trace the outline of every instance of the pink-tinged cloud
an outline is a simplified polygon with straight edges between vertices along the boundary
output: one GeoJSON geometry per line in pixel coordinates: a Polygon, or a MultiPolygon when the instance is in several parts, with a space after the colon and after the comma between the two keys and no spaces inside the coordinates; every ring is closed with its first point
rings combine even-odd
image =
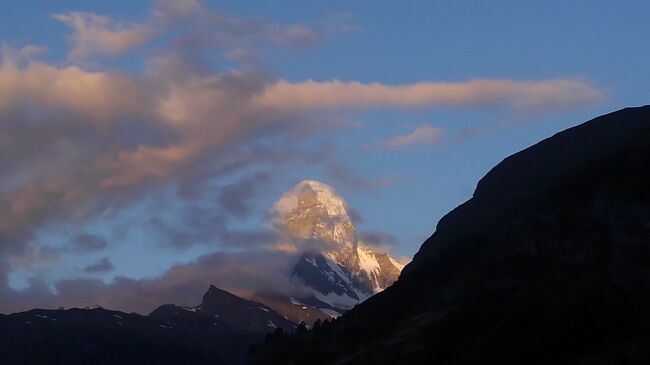
{"type": "MultiPolygon", "coordinates": [[[[324,108],[350,108],[359,109],[456,105],[531,108],[547,105],[549,110],[594,100],[603,95],[598,90],[578,81],[484,81],[452,84],[422,83],[400,86],[375,84],[307,81],[293,84],[283,80],[275,81],[262,73],[237,71],[208,73],[192,68],[179,54],[151,64],[144,74],[131,74],[108,71],[87,71],[76,66],[58,67],[42,62],[31,62],[23,67],[7,59],[0,65],[0,113],[6,116],[0,122],[8,132],[0,138],[0,165],[5,173],[3,199],[0,208],[0,245],[21,246],[33,231],[53,220],[82,219],[118,202],[134,201],[144,191],[153,191],[158,185],[173,184],[190,172],[202,176],[212,176],[211,171],[221,171],[221,166],[239,166],[238,155],[255,145],[255,141],[268,136],[288,138],[329,121],[312,112],[324,108]],[[555,89],[564,98],[559,100],[551,95],[555,89]]],[[[442,132],[429,128],[424,128],[386,142],[389,148],[400,148],[413,144],[437,143],[442,132]]],[[[331,174],[357,184],[349,173],[330,167],[331,174]]],[[[245,164],[254,164],[264,159],[260,156],[245,164]]]]}
{"type": "Polygon", "coordinates": [[[92,264],[91,264],[84,268],[85,273],[99,273],[104,272],[111,271],[115,269],[114,265],[111,262],[108,257],[104,257],[92,264]]]}
{"type": "Polygon", "coordinates": [[[0,64],[0,111],[23,106],[73,111],[95,119],[110,119],[121,115],[140,114],[140,110],[147,105],[149,98],[143,91],[142,84],[133,78],[119,73],[89,72],[74,66],[59,68],[42,62],[31,62],[25,68],[18,67],[15,63],[6,61],[0,64]]]}
{"type": "Polygon", "coordinates": [[[355,110],[387,108],[481,107],[501,107],[517,109],[547,109],[551,111],[593,103],[603,100],[604,96],[600,90],[589,83],[579,79],[562,79],[535,81],[521,81],[502,79],[493,79],[451,83],[427,82],[399,85],[388,85],[380,83],[343,82],[338,80],[319,82],[311,80],[297,83],[281,81],[269,86],[256,100],[257,105],[285,109],[351,109],[355,110]]]}
{"type": "Polygon", "coordinates": [[[114,56],[125,53],[151,40],[157,33],[157,29],[149,24],[127,23],[118,22],[109,17],[85,12],[71,12],[66,14],[54,14],[53,17],[69,26],[74,31],[70,37],[73,47],[68,55],[71,60],[81,60],[95,54],[114,56]]]}
{"type": "MultiPolygon", "coordinates": [[[[298,144],[339,121],[336,113],[317,113],[323,109],[361,110],[391,108],[494,107],[552,112],[597,101],[604,95],[587,82],[573,79],[538,81],[484,80],[454,83],[425,82],[393,86],[379,83],[306,81],[297,83],[274,79],[266,72],[233,70],[216,72],[197,61],[197,53],[214,54],[214,47],[247,50],[256,46],[300,47],[322,38],[323,29],[271,23],[262,19],[236,19],[204,8],[195,0],[157,0],[155,7],[142,23],[125,23],[90,13],[70,13],[55,16],[73,28],[70,60],[83,60],[94,55],[119,55],[142,45],[169,27],[192,19],[166,52],[144,62],[144,73],[117,72],[97,66],[95,70],[30,60],[42,50],[32,47],[2,53],[0,65],[0,287],[0,311],[29,306],[7,286],[7,271],[53,264],[58,254],[103,250],[107,243],[87,237],[57,253],[39,245],[37,232],[48,227],[77,226],[150,197],[161,198],[163,190],[177,190],[181,199],[210,200],[202,198],[211,191],[206,182],[229,181],[262,168],[279,175],[293,160],[320,166],[333,178],[359,188],[367,187],[368,179],[352,169],[342,169],[337,158],[298,144]],[[182,43],[198,33],[199,42],[182,43]]],[[[161,280],[117,280],[96,303],[143,308],[175,298],[195,298],[175,288],[192,288],[195,296],[220,277],[227,289],[252,289],[278,281],[276,276],[259,271],[259,263],[270,258],[266,252],[257,257],[229,259],[214,255],[197,260],[195,264],[175,267],[161,280]],[[134,305],[136,293],[157,293],[160,285],[160,296],[151,295],[150,302],[134,305]],[[243,271],[250,272],[246,282],[237,282],[243,271]]],[[[238,246],[268,239],[264,232],[233,232],[227,219],[218,215],[212,217],[202,210],[190,218],[191,229],[174,232],[180,244],[217,238],[238,246]]],[[[234,185],[222,187],[229,197],[219,196],[219,203],[244,218],[248,212],[250,195],[258,189],[254,184],[271,185],[254,175],[253,184],[243,178],[234,185]]],[[[439,135],[426,128],[395,139],[388,146],[435,143],[439,135]]],[[[102,282],[81,280],[66,287],[83,296],[104,290],[102,282]]],[[[243,59],[254,54],[242,51],[232,56],[243,59]]],[[[57,289],[65,297],[65,282],[57,289]]],[[[392,184],[394,180],[376,181],[376,184],[392,184]]],[[[43,284],[45,296],[54,296],[43,284]]],[[[79,299],[87,304],[96,297],[79,299]]],[[[34,305],[45,302],[35,297],[34,305]]]]}
{"type": "Polygon", "coordinates": [[[171,23],[185,20],[193,16],[206,12],[206,10],[198,0],[154,0],[153,18],[157,19],[164,23],[171,23]]]}
{"type": "Polygon", "coordinates": [[[445,129],[434,127],[428,125],[424,125],[417,128],[411,133],[404,135],[398,135],[384,141],[380,142],[376,145],[390,149],[401,149],[413,146],[435,146],[440,144],[443,140],[445,136],[445,129]]]}
{"type": "Polygon", "coordinates": [[[27,45],[17,48],[11,46],[3,42],[0,42],[0,56],[2,59],[9,60],[12,62],[19,63],[24,61],[29,60],[37,56],[46,52],[47,48],[42,46],[36,45],[27,45]]]}
{"type": "Polygon", "coordinates": [[[294,24],[286,25],[272,23],[260,18],[236,18],[220,12],[209,9],[197,0],[156,0],[149,14],[140,22],[120,22],[108,16],[85,12],[71,12],[63,14],[52,14],[53,18],[62,22],[72,29],[72,33],[69,37],[73,47],[68,53],[68,59],[74,62],[82,62],[95,55],[106,56],[118,56],[128,52],[148,42],[180,24],[188,24],[193,42],[218,48],[239,48],[243,46],[264,45],[272,44],[283,47],[294,48],[312,45],[322,39],[324,34],[331,31],[328,27],[322,26],[317,29],[307,26],[294,24]]]}

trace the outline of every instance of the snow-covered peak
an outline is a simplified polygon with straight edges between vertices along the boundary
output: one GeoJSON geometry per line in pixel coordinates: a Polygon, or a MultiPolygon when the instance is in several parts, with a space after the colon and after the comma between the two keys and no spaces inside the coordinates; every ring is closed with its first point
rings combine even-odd
{"type": "Polygon", "coordinates": [[[277,226],[282,229],[288,241],[295,242],[295,246],[303,251],[303,255],[294,268],[293,276],[301,280],[314,291],[313,295],[318,300],[335,308],[348,309],[353,305],[386,288],[396,280],[400,273],[402,266],[387,254],[375,252],[374,248],[357,240],[355,227],[349,215],[345,200],[326,184],[313,180],[304,180],[297,184],[280,198],[274,207],[277,226]]]}
{"type": "Polygon", "coordinates": [[[325,210],[328,216],[332,217],[349,218],[346,204],[343,198],[337,194],[333,188],[321,182],[314,180],[303,180],[297,184],[283,195],[275,204],[273,210],[281,217],[297,209],[309,207],[315,205],[322,206],[325,210]]]}
{"type": "Polygon", "coordinates": [[[352,256],[356,239],[356,230],[348,214],[345,201],[329,186],[320,182],[312,180],[303,180],[282,196],[274,206],[274,212],[277,220],[276,224],[283,229],[288,236],[303,240],[310,240],[316,243],[320,252],[334,252],[341,256],[341,260],[352,256]]]}

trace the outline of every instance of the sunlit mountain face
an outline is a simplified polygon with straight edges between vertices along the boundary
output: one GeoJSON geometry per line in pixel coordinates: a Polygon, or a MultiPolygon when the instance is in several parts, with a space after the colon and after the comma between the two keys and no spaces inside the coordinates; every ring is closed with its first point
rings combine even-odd
{"type": "Polygon", "coordinates": [[[293,269],[292,277],[308,286],[312,292],[311,302],[322,302],[326,309],[344,311],[391,285],[398,277],[403,266],[387,253],[379,252],[368,244],[358,239],[355,226],[350,217],[346,202],[330,186],[314,180],[306,180],[297,184],[276,203],[275,209],[280,218],[283,239],[301,241],[301,246],[305,248],[293,269]]]}

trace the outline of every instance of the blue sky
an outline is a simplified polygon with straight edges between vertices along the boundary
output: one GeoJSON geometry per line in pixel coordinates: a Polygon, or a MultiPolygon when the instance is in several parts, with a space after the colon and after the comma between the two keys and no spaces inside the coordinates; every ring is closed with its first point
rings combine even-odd
{"type": "Polygon", "coordinates": [[[0,214],[8,223],[0,226],[0,268],[8,277],[9,289],[14,295],[42,284],[56,292],[58,280],[98,279],[108,286],[117,276],[144,280],[165,274],[173,264],[191,265],[198,256],[219,252],[245,252],[263,244],[268,211],[281,194],[302,179],[318,179],[334,187],[360,216],[359,231],[386,233],[396,238],[387,248],[399,257],[411,257],[444,214],[470,197],[479,178],[503,158],[557,132],[612,110],[647,103],[650,58],[648,14],[650,5],[647,1],[492,1],[405,1],[176,1],[83,1],[0,1],[0,37],[3,69],[0,73],[0,133],[0,153],[10,157],[0,158],[0,214]],[[73,246],[85,233],[105,243],[101,248],[73,246]],[[85,270],[105,258],[112,264],[100,270],[85,270]]]}

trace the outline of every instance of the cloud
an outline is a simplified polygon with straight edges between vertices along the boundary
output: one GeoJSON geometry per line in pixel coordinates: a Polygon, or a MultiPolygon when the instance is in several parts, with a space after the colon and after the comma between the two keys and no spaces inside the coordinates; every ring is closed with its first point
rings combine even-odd
{"type": "Polygon", "coordinates": [[[413,146],[435,146],[440,144],[443,140],[445,136],[445,130],[441,128],[433,127],[429,125],[422,125],[409,134],[395,136],[387,140],[376,143],[376,145],[382,147],[390,149],[401,149],[413,146]]]}
{"type": "Polygon", "coordinates": [[[330,25],[278,24],[259,18],[238,18],[205,8],[199,1],[159,0],[141,22],[125,22],[92,13],[73,12],[54,16],[73,28],[69,63],[33,59],[43,50],[33,45],[2,52],[0,63],[0,278],[0,310],[23,309],[43,303],[97,303],[142,309],[192,293],[199,296],[211,282],[242,292],[278,279],[282,267],[286,268],[287,256],[275,257],[259,249],[277,238],[270,229],[244,230],[233,224],[233,219],[245,219],[254,214],[259,196],[275,182],[274,177],[290,174],[308,165],[347,187],[362,189],[393,184],[396,178],[370,178],[339,162],[341,154],[314,147],[312,136],[338,127],[346,114],[337,111],[394,108],[478,107],[553,111],[584,105],[602,99],[602,93],[588,82],[574,79],[538,81],[484,80],[453,83],[424,82],[404,85],[332,81],[288,82],[266,69],[219,69],[205,59],[234,50],[254,50],[272,46],[294,48],[312,45],[328,35],[330,25]],[[56,282],[57,295],[43,291],[49,284],[33,279],[29,290],[17,292],[7,286],[7,272],[51,265],[61,256],[103,250],[107,243],[100,237],[88,235],[73,236],[68,246],[57,252],[39,241],[39,232],[49,229],[74,232],[87,224],[115,216],[145,201],[161,202],[143,225],[168,246],[180,248],[198,244],[214,244],[228,250],[247,250],[240,255],[206,256],[193,263],[172,268],[163,278],[152,280],[119,279],[110,284],[87,278],[56,282]],[[123,71],[98,64],[89,69],[78,64],[96,55],[117,56],[138,48],[158,36],[163,44],[145,58],[139,71],[123,71]],[[252,270],[268,259],[272,268],[257,274],[252,270]],[[172,209],[175,217],[157,215],[172,209]],[[134,293],[152,294],[150,299],[143,299],[134,293]],[[224,265],[230,272],[209,265],[224,265]]]}
{"type": "Polygon", "coordinates": [[[225,58],[233,61],[237,61],[245,64],[256,65],[260,65],[263,63],[259,56],[252,51],[242,48],[236,48],[231,50],[230,50],[224,54],[225,58]]]}
{"type": "Polygon", "coordinates": [[[256,190],[269,185],[271,178],[267,173],[258,172],[235,183],[229,184],[222,188],[220,194],[219,199],[222,206],[228,213],[238,217],[243,217],[249,214],[251,201],[255,196],[256,190]]]}
{"type": "Polygon", "coordinates": [[[10,60],[16,63],[20,63],[24,61],[29,60],[46,52],[47,48],[42,46],[34,45],[26,45],[19,48],[15,48],[3,42],[0,42],[0,57],[6,60],[10,60]]]}
{"type": "Polygon", "coordinates": [[[153,11],[154,17],[161,19],[166,22],[175,22],[187,20],[189,18],[205,11],[205,10],[200,1],[196,0],[154,0],[155,7],[153,11]]]}
{"type": "Polygon", "coordinates": [[[395,246],[400,243],[398,239],[394,236],[384,232],[376,231],[370,231],[361,231],[357,233],[359,240],[368,245],[381,249],[385,250],[389,247],[395,246]]]}
{"type": "MultiPolygon", "coordinates": [[[[261,291],[269,291],[291,295],[301,295],[307,293],[301,283],[292,280],[288,274],[291,265],[298,258],[283,253],[260,250],[243,253],[229,253],[217,252],[201,256],[192,262],[173,266],[158,278],[138,280],[119,276],[109,283],[105,283],[98,279],[82,278],[60,280],[54,283],[55,293],[51,292],[47,285],[36,279],[32,279],[25,290],[14,290],[5,285],[0,285],[0,312],[9,313],[30,308],[84,307],[95,304],[112,309],[147,314],[160,305],[166,303],[174,303],[180,305],[199,305],[202,296],[211,284],[245,297],[261,291]]],[[[100,266],[105,265],[101,260],[100,266]]]]}
{"type": "Polygon", "coordinates": [[[113,265],[110,261],[108,257],[104,257],[99,260],[99,261],[84,268],[84,272],[89,273],[97,273],[111,271],[115,269],[113,265]]]}
{"type": "Polygon", "coordinates": [[[79,253],[83,253],[104,250],[108,245],[106,241],[103,237],[96,235],[84,233],[75,236],[69,245],[68,248],[69,251],[79,253]]]}
{"type": "Polygon", "coordinates": [[[55,19],[61,21],[73,30],[69,38],[73,46],[68,55],[68,59],[75,62],[82,62],[93,56],[119,56],[147,43],[157,37],[164,35],[176,26],[183,25],[191,29],[185,39],[190,39],[199,44],[213,47],[233,49],[227,55],[234,59],[251,60],[250,51],[241,47],[271,44],[287,48],[299,48],[312,45],[320,41],[329,32],[351,29],[352,25],[342,23],[337,19],[329,19],[318,29],[304,25],[292,24],[284,25],[270,22],[261,18],[237,18],[205,7],[201,2],[193,0],[155,0],[153,8],[141,22],[120,22],[108,16],[87,12],[71,12],[51,15],[55,19]]]}
{"type": "Polygon", "coordinates": [[[344,82],[337,80],[319,82],[311,80],[295,83],[282,80],[269,86],[256,99],[256,103],[262,106],[285,109],[351,109],[420,108],[497,107],[524,110],[528,109],[554,111],[593,103],[603,100],[604,96],[600,90],[587,82],[579,79],[562,79],[535,81],[522,81],[501,79],[475,80],[455,83],[423,82],[401,85],[388,85],[380,83],[344,82]]]}
{"type": "Polygon", "coordinates": [[[31,244],[27,244],[19,254],[9,257],[9,263],[13,269],[22,271],[29,270],[33,270],[45,268],[59,261],[60,257],[59,253],[56,249],[46,246],[31,244]]]}
{"type": "Polygon", "coordinates": [[[206,207],[198,205],[193,205],[185,208],[176,207],[174,218],[163,218],[153,214],[146,222],[145,228],[149,228],[151,241],[155,241],[164,246],[181,249],[196,245],[216,246],[226,249],[230,248],[244,250],[248,250],[263,247],[276,240],[275,235],[272,231],[263,228],[244,230],[231,228],[229,224],[231,218],[229,212],[219,207],[206,207]]]}
{"type": "MultiPolygon", "coordinates": [[[[142,116],[142,112],[152,107],[151,91],[146,84],[125,74],[113,72],[88,72],[74,66],[60,68],[41,62],[31,62],[25,67],[21,67],[5,58],[0,67],[0,111],[6,113],[13,110],[28,108],[49,109],[74,112],[95,120],[107,120],[129,115],[134,116],[142,116]]],[[[4,118],[0,123],[7,123],[9,118],[4,118]]]]}
{"type": "MultiPolygon", "coordinates": [[[[261,113],[250,106],[249,99],[265,83],[265,77],[252,72],[204,75],[188,69],[181,82],[163,71],[153,71],[146,76],[101,72],[88,72],[76,67],[59,68],[43,63],[31,62],[23,68],[6,60],[0,68],[0,110],[4,116],[0,121],[4,132],[0,137],[0,168],[3,178],[0,182],[0,249],[9,246],[18,247],[32,235],[34,230],[51,222],[83,221],[109,209],[117,209],[149,194],[155,194],[157,187],[174,183],[183,176],[202,176],[191,183],[228,175],[274,158],[282,161],[287,154],[271,151],[258,156],[254,137],[267,134],[280,136],[292,120],[288,113],[281,118],[273,113],[261,113]],[[250,155],[248,161],[240,158],[250,155]],[[31,148],[36,142],[38,149],[31,148]]],[[[227,203],[243,212],[247,204],[237,205],[234,198],[223,198],[227,203]]]]}
{"type": "Polygon", "coordinates": [[[70,38],[73,47],[67,56],[73,60],[81,60],[95,54],[102,55],[116,56],[127,52],[149,41],[157,34],[157,30],[151,25],[143,24],[118,22],[109,17],[85,12],[72,12],[65,14],[52,14],[54,18],[64,23],[74,30],[70,38]]]}
{"type": "Polygon", "coordinates": [[[230,17],[218,12],[211,12],[206,15],[206,20],[210,22],[211,26],[214,30],[212,40],[223,46],[238,46],[266,42],[277,46],[289,48],[296,48],[308,46],[320,41],[322,36],[320,32],[307,26],[299,25],[283,25],[270,23],[262,19],[253,18],[243,19],[238,19],[230,17]]]}

